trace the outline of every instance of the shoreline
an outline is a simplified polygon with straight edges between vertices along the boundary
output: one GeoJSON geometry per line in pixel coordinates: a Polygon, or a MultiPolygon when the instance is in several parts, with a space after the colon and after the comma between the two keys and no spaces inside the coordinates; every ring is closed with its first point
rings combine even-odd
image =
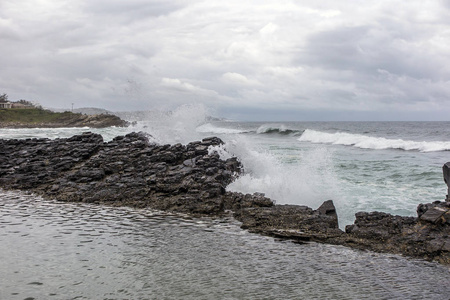
{"type": "Polygon", "coordinates": [[[219,217],[231,211],[235,219],[242,222],[242,228],[255,233],[302,242],[311,241],[345,246],[358,249],[405,255],[450,265],[450,202],[437,202],[418,206],[418,217],[402,217],[380,212],[358,212],[354,225],[348,225],[345,231],[339,230],[337,213],[332,200],[327,200],[316,210],[301,205],[275,205],[273,201],[262,194],[245,195],[224,190],[242,171],[242,166],[236,157],[222,161],[214,150],[224,142],[214,137],[184,145],[151,145],[144,133],[134,133],[117,137],[106,144],[100,134],[86,133],[65,139],[0,140],[0,152],[4,158],[0,163],[0,188],[31,191],[45,198],[68,202],[82,202],[120,206],[147,207],[164,211],[185,213],[195,216],[219,217]]]}

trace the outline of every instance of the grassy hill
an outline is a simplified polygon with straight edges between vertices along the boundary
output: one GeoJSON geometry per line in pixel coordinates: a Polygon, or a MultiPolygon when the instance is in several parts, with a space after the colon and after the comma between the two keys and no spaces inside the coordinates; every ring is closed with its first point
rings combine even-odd
{"type": "Polygon", "coordinates": [[[83,126],[100,128],[101,127],[118,126],[127,126],[127,122],[123,121],[118,116],[104,114],[100,115],[93,115],[89,116],[78,113],[66,112],[59,113],[37,108],[23,108],[21,109],[0,109],[0,127],[7,128],[20,128],[39,127],[43,128],[48,127],[85,127],[83,126]]]}
{"type": "Polygon", "coordinates": [[[32,108],[27,108],[25,109],[0,109],[0,122],[8,122],[31,123],[50,123],[57,122],[61,120],[65,120],[73,118],[77,118],[82,114],[76,114],[69,112],[57,113],[42,109],[32,108]]]}

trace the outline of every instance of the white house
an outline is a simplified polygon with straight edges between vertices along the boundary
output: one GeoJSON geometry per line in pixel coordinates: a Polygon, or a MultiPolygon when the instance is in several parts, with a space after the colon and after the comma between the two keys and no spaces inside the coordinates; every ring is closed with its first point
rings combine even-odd
{"type": "Polygon", "coordinates": [[[0,109],[8,109],[12,108],[12,103],[8,102],[0,102],[0,109]]]}

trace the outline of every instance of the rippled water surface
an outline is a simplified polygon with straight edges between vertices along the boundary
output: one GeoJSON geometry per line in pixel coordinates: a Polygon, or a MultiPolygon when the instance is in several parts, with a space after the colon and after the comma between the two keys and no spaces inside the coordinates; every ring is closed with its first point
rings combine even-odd
{"type": "Polygon", "coordinates": [[[448,299],[450,294],[450,272],[448,267],[437,264],[395,256],[356,251],[348,248],[317,244],[299,244],[251,234],[239,228],[239,224],[231,220],[196,219],[144,209],[117,208],[79,204],[58,203],[17,192],[5,192],[0,190],[0,299],[448,299]]]}

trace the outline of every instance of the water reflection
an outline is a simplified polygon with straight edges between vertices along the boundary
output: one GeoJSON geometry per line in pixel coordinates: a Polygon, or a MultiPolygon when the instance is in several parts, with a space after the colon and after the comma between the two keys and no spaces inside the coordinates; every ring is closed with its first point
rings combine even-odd
{"type": "Polygon", "coordinates": [[[298,245],[287,241],[283,242],[249,233],[240,229],[239,224],[231,220],[193,219],[186,216],[175,215],[144,209],[114,208],[81,204],[64,204],[43,200],[38,197],[17,192],[0,192],[0,299],[361,299],[447,299],[449,294],[449,268],[440,265],[396,256],[356,251],[344,247],[316,244],[298,245]]]}

